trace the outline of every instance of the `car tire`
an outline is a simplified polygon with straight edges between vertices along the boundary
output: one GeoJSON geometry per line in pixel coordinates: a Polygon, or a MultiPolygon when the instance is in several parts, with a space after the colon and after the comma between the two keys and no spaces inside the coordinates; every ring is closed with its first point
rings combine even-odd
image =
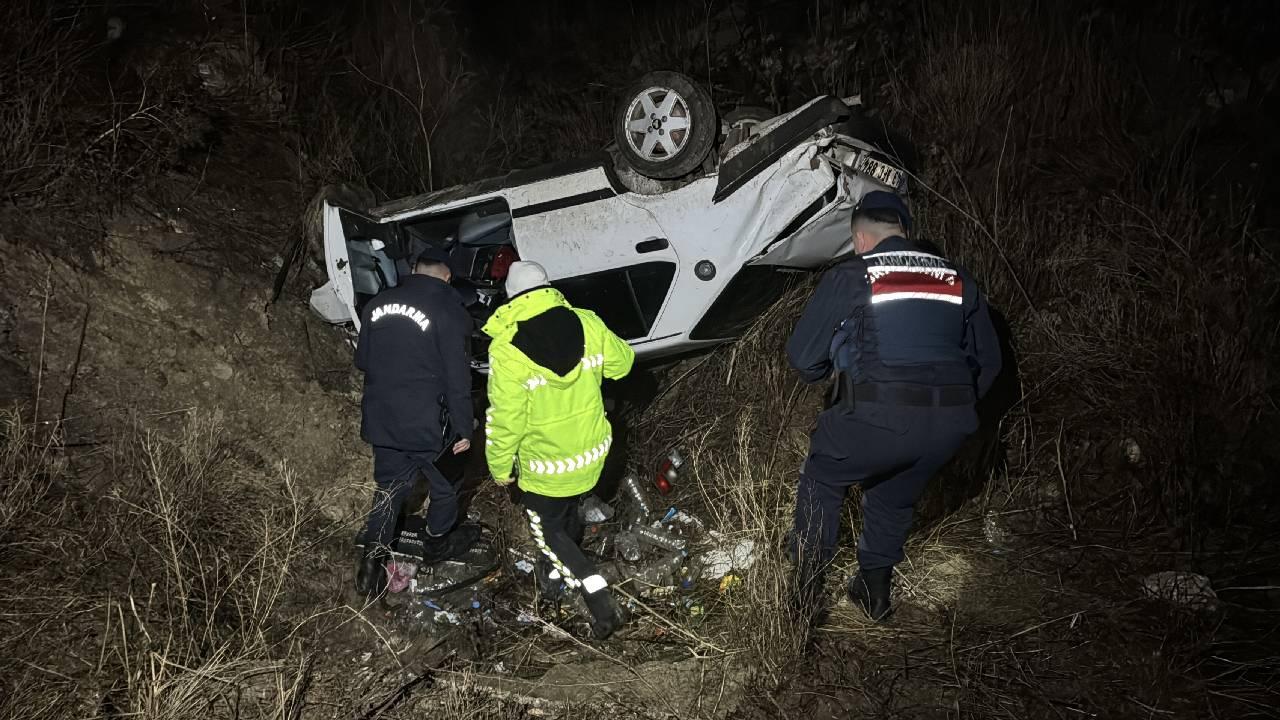
{"type": "Polygon", "coordinates": [[[620,155],[628,165],[642,175],[657,179],[672,179],[688,175],[700,166],[715,143],[719,132],[714,105],[708,93],[685,75],[670,70],[647,73],[627,90],[615,113],[614,134],[620,155]]]}
{"type": "Polygon", "coordinates": [[[756,126],[763,122],[773,118],[777,115],[766,108],[755,106],[739,106],[723,115],[721,121],[721,159],[723,160],[730,150],[748,140],[756,131],[756,126]]]}
{"type": "Polygon", "coordinates": [[[728,112],[722,118],[722,125],[725,132],[730,132],[741,127],[749,130],[753,126],[776,117],[776,113],[766,108],[755,106],[739,106],[728,112]]]}

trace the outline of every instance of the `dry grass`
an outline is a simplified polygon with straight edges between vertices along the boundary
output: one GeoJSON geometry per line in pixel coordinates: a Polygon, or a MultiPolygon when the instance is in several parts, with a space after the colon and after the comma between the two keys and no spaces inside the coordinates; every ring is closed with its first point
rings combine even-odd
{"type": "Polygon", "coordinates": [[[64,115],[66,103],[73,87],[74,73],[90,52],[91,44],[68,27],[59,28],[51,21],[51,10],[36,2],[21,1],[6,4],[0,14],[0,46],[4,47],[4,62],[0,64],[0,87],[4,88],[0,111],[0,197],[27,195],[46,187],[60,172],[59,148],[70,142],[71,130],[64,115]]]}
{"type": "MultiPolygon", "coordinates": [[[[907,609],[894,627],[874,626],[842,606],[821,636],[819,664],[803,666],[811,682],[835,683],[820,663],[848,669],[872,710],[913,702],[993,714],[1109,707],[1118,681],[1127,691],[1120,714],[1151,714],[1195,696],[1203,654],[1235,632],[1206,630],[1203,619],[1177,615],[1144,621],[1130,577],[1156,567],[1196,567],[1194,556],[1168,550],[1224,545],[1241,534],[1261,541],[1259,517],[1241,505],[1241,495],[1257,497],[1263,476],[1236,476],[1230,493],[1213,479],[1240,456],[1267,405],[1265,313],[1248,298],[1272,298],[1276,289],[1250,258],[1257,250],[1248,193],[1210,203],[1204,188],[1204,160],[1184,138],[1196,111],[1151,104],[1152,95],[1136,87],[1120,39],[1073,25],[1052,12],[1013,7],[988,14],[956,7],[932,12],[919,58],[904,58],[885,86],[888,105],[918,140],[929,159],[914,196],[923,233],[972,269],[1012,326],[1022,389],[1004,430],[1005,470],[986,478],[980,498],[913,538],[897,584],[907,609]],[[1113,659],[1110,677],[1071,668],[1098,661],[1086,647],[1112,645],[1126,637],[1136,656],[1113,659]],[[880,683],[874,670],[901,663],[901,653],[911,655],[916,682],[906,689],[880,683]],[[1138,671],[1140,648],[1164,646],[1169,656],[1157,666],[1138,671]],[[1121,444],[1133,438],[1144,456],[1137,465],[1123,461],[1121,444]],[[1234,521],[1236,536],[1213,532],[1234,521]],[[937,692],[903,697],[931,684],[937,692]]],[[[675,442],[691,450],[700,499],[681,497],[722,531],[756,539],[775,552],[790,521],[791,492],[818,402],[790,377],[780,351],[803,294],[783,304],[740,343],[671,371],[677,383],[637,428],[647,456],[675,442]]],[[[769,553],[747,578],[751,601],[724,607],[731,648],[750,648],[775,682],[771,665],[794,668],[800,646],[784,619],[782,555],[769,553]]],[[[1265,681],[1224,682],[1201,711],[1258,708],[1275,674],[1249,662],[1265,681]]],[[[1228,555],[1220,550],[1203,563],[1220,568],[1228,555]]],[[[849,498],[850,525],[857,526],[856,496],[849,498]]]]}
{"type": "Polygon", "coordinates": [[[0,716],[21,717],[93,714],[93,704],[142,717],[285,717],[306,672],[295,642],[306,616],[290,616],[282,606],[318,524],[309,502],[286,467],[261,476],[240,465],[217,425],[205,417],[192,417],[176,436],[144,428],[119,440],[106,454],[69,460],[54,438],[41,438],[12,411],[7,411],[4,429],[6,512],[18,510],[5,525],[3,616],[8,628],[0,639],[5,661],[6,692],[0,716]],[[102,475],[92,489],[71,482],[91,466],[102,475]],[[27,491],[16,504],[14,490],[40,482],[44,496],[27,491]]]}
{"type": "MultiPolygon", "coordinates": [[[[1246,192],[1226,203],[1206,200],[1203,160],[1182,137],[1196,110],[1153,104],[1151,93],[1133,85],[1120,35],[1089,34],[1042,12],[1011,10],[986,18],[939,13],[916,72],[891,78],[890,101],[935,159],[918,184],[924,231],[974,270],[1013,326],[1025,391],[1011,444],[1030,449],[1028,464],[1048,476],[1057,474],[1057,449],[1065,443],[1071,472],[1096,471],[1125,437],[1134,437],[1146,456],[1141,493],[1156,500],[1164,523],[1185,526],[1220,520],[1222,508],[1203,505],[1190,475],[1206,458],[1237,456],[1265,404],[1267,341],[1262,314],[1245,298],[1270,297],[1274,286],[1250,260],[1252,200],[1246,192]],[[1149,125],[1143,137],[1127,131],[1136,124],[1149,125]]],[[[1096,499],[1105,489],[1086,485],[1077,491],[1096,499]]],[[[1141,528],[1142,517],[1106,520],[1141,528]]]]}
{"type": "MultiPolygon", "coordinates": [[[[1003,13],[936,5],[913,31],[920,43],[881,42],[887,20],[835,3],[814,3],[812,39],[783,51],[764,23],[741,22],[735,50],[713,52],[709,39],[722,29],[702,6],[668,16],[621,46],[608,33],[593,38],[610,86],[636,74],[629,61],[681,68],[716,81],[717,97],[791,103],[794,92],[861,90],[910,129],[929,158],[914,199],[924,233],[971,268],[1012,323],[1022,376],[1021,400],[1006,422],[1007,465],[962,512],[927,523],[913,538],[897,582],[903,609],[893,626],[872,625],[842,604],[805,660],[804,630],[785,605],[789,569],[782,553],[798,468],[819,402],[785,367],[781,345],[807,292],[791,294],[739,342],[675,368],[659,400],[633,429],[639,458],[678,443],[693,466],[677,499],[730,539],[754,540],[758,559],[736,590],[706,593],[702,618],[652,602],[640,614],[636,641],[594,650],[541,626],[487,628],[489,650],[509,649],[509,669],[541,671],[571,662],[596,663],[616,678],[692,657],[708,715],[721,706],[715,670],[746,667],[765,715],[850,712],[919,715],[942,708],[989,716],[1143,715],[1274,706],[1274,656],[1239,658],[1245,643],[1200,618],[1160,611],[1134,601],[1132,576],[1152,566],[1191,566],[1203,527],[1222,517],[1237,519],[1246,538],[1260,497],[1250,476],[1225,486],[1268,404],[1263,359],[1271,346],[1262,308],[1276,289],[1259,271],[1249,195],[1212,201],[1195,147],[1184,141],[1181,97],[1154,106],[1113,37],[1073,18],[1017,7],[1003,13]],[[1135,437],[1146,458],[1137,468],[1115,462],[1117,442],[1135,437]],[[1008,537],[999,555],[982,527],[992,517],[1008,537]],[[789,695],[827,706],[778,707],[789,695]],[[852,50],[840,38],[874,26],[852,50]]],[[[88,453],[67,448],[11,413],[4,418],[0,494],[0,717],[286,717],[424,711],[450,717],[525,717],[522,701],[483,691],[475,666],[440,664],[442,682],[404,697],[409,641],[351,608],[312,574],[333,573],[327,539],[346,530],[317,520],[316,497],[286,470],[253,463],[205,417],[176,428],[139,427],[88,453]],[[351,641],[386,661],[353,670],[329,657],[352,628],[375,628],[351,641]],[[319,673],[340,684],[340,704],[303,706],[319,673]]],[[[582,87],[497,89],[479,111],[464,92],[474,79],[450,38],[451,18],[422,5],[392,4],[358,20],[359,49],[330,41],[350,18],[334,18],[271,51],[320,68],[290,105],[302,122],[305,182],[357,178],[393,195],[588,150],[607,137],[608,89],[581,104],[582,87]],[[480,125],[476,135],[441,136],[453,121],[480,125]]],[[[144,178],[152,161],[173,156],[198,129],[202,106],[159,75],[98,103],[93,121],[57,119],[87,45],[58,34],[34,5],[6,7],[21,77],[0,73],[7,91],[0,103],[1,195],[49,198],[63,178],[101,183],[144,178]]],[[[857,498],[849,499],[849,526],[857,526],[857,498]]],[[[668,709],[661,700],[634,713],[668,709]]]]}

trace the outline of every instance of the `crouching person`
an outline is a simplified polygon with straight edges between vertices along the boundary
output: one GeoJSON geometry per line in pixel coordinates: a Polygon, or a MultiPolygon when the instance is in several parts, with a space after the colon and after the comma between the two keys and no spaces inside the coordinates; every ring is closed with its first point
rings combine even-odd
{"type": "Polygon", "coordinates": [[[517,262],[512,265],[505,285],[510,302],[498,309],[482,329],[494,339],[490,347],[486,455],[488,468],[499,485],[510,485],[517,475],[521,498],[536,544],[568,587],[581,591],[592,617],[591,629],[598,640],[610,636],[623,622],[606,582],[582,551],[578,504],[596,486],[612,441],[612,429],[606,417],[600,389],[603,379],[620,379],[631,370],[635,352],[591,311],[572,308],[560,292],[550,287],[544,268],[533,262],[517,262]]]}

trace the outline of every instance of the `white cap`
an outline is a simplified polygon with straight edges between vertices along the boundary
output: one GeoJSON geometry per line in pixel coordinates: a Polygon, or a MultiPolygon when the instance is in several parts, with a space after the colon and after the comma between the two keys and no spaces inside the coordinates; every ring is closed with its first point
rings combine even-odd
{"type": "Polygon", "coordinates": [[[539,263],[527,261],[518,261],[512,263],[509,268],[505,286],[506,293],[509,298],[532,289],[549,285],[549,283],[545,269],[539,263]]]}

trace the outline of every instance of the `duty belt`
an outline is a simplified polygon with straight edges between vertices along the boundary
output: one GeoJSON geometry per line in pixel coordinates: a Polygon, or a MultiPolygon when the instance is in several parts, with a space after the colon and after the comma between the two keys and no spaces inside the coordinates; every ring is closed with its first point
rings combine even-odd
{"type": "Polygon", "coordinates": [[[969,405],[975,402],[976,393],[972,387],[960,385],[938,386],[899,384],[864,383],[853,386],[853,398],[855,402],[867,402],[922,407],[940,407],[969,405]]]}

